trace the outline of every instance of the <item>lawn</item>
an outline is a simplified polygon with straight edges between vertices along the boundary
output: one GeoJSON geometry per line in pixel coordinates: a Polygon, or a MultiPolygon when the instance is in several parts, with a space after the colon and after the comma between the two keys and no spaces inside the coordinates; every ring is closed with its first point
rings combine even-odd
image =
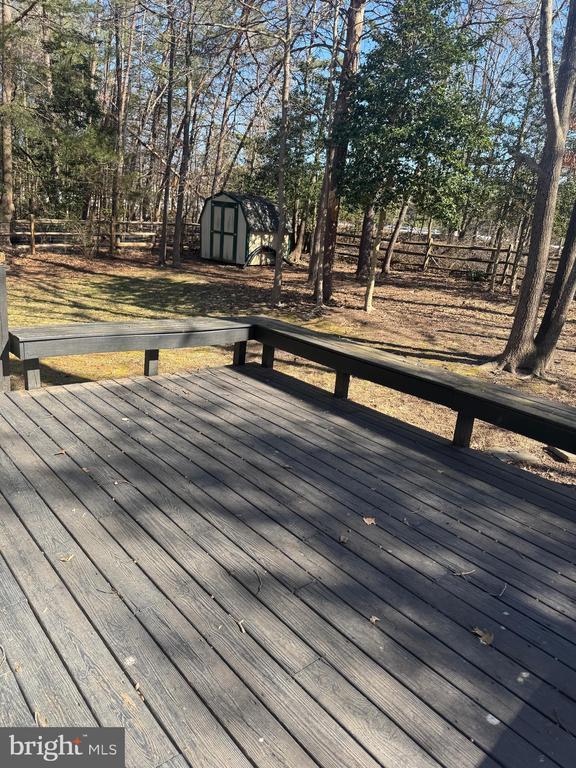
{"type": "MultiPolygon", "coordinates": [[[[377,288],[375,310],[370,316],[362,311],[362,291],[345,265],[339,266],[335,306],[318,315],[309,299],[305,269],[287,269],[283,308],[276,314],[287,320],[359,340],[417,363],[436,365],[463,374],[483,377],[576,405],[576,312],[570,319],[552,371],[555,381],[522,380],[503,374],[496,377],[480,365],[503,347],[511,320],[514,301],[505,295],[491,297],[477,284],[430,274],[398,272],[377,288]]],[[[11,325],[118,320],[214,314],[226,315],[268,313],[272,271],[268,268],[251,267],[243,270],[228,266],[193,262],[178,271],[158,269],[151,257],[135,254],[122,260],[90,259],[55,253],[42,253],[33,258],[24,255],[13,258],[9,265],[9,317],[11,325]]],[[[364,382],[352,381],[349,397],[413,424],[450,437],[455,415],[445,408],[364,382]]],[[[142,352],[55,358],[43,361],[43,383],[47,385],[142,374],[142,352]]],[[[559,482],[576,484],[576,466],[557,463],[535,442],[480,423],[474,431],[474,448],[520,452],[531,457],[524,465],[559,482]]],[[[161,351],[161,373],[229,364],[231,357],[230,349],[206,349],[161,351]]],[[[280,353],[278,368],[318,385],[331,389],[334,374],[317,366],[280,353]]],[[[15,386],[22,387],[19,364],[15,361],[15,386]]]]}

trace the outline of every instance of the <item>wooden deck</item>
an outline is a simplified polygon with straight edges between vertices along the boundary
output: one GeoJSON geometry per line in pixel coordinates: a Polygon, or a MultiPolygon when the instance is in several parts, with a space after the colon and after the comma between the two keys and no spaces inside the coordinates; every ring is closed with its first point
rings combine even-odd
{"type": "Polygon", "coordinates": [[[268,766],[346,768],[410,768],[575,767],[576,755],[576,497],[560,487],[353,404],[337,400],[280,373],[251,367],[76,385],[0,395],[0,725],[121,725],[126,727],[127,767],[136,768],[268,766]]]}

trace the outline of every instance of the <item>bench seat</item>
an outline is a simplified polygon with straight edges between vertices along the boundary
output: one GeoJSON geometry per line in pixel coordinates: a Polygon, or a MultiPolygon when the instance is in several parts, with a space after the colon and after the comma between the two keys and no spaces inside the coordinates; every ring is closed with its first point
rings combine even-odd
{"type": "Polygon", "coordinates": [[[474,421],[477,419],[576,454],[576,408],[514,389],[449,372],[437,367],[408,363],[396,356],[353,342],[266,318],[251,318],[254,325],[253,337],[264,345],[263,364],[272,368],[275,348],[286,351],[331,368],[336,371],[335,395],[347,397],[350,376],[354,376],[446,406],[458,414],[454,436],[454,444],[467,447],[470,443],[474,421]]]}
{"type": "Polygon", "coordinates": [[[10,329],[9,350],[23,361],[26,389],[41,386],[39,358],[90,353],[141,350],[145,352],[145,375],[155,375],[158,371],[159,349],[234,344],[234,366],[245,363],[247,340],[254,339],[262,344],[262,365],[273,368],[275,350],[280,349],[333,369],[336,373],[334,395],[347,398],[350,378],[354,376],[448,407],[457,413],[453,442],[460,447],[469,447],[475,418],[576,454],[576,408],[542,398],[532,394],[449,372],[437,367],[406,362],[401,358],[364,345],[261,316],[235,318],[199,317],[180,320],[147,320],[136,322],[113,322],[39,326],[10,329]]]}
{"type": "MultiPolygon", "coordinates": [[[[9,334],[9,351],[23,362],[26,389],[33,389],[41,386],[39,362],[40,358],[86,354],[125,351],[145,351],[145,375],[155,375],[158,371],[158,354],[160,349],[186,348],[204,346],[216,346],[245,343],[250,336],[251,323],[228,320],[215,317],[197,317],[182,320],[155,319],[132,322],[97,322],[60,325],[45,325],[11,328],[9,334]]],[[[239,347],[235,353],[240,363],[242,351],[239,347]]]]}

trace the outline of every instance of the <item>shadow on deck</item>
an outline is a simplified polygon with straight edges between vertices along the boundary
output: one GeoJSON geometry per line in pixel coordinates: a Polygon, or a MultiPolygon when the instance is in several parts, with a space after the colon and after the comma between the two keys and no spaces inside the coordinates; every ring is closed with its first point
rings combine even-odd
{"type": "Polygon", "coordinates": [[[553,484],[349,402],[336,401],[319,390],[278,373],[251,367],[74,385],[3,396],[0,423],[0,642],[7,657],[0,692],[0,725],[123,725],[126,729],[127,767],[271,766],[505,768],[574,765],[576,724],[576,507],[573,496],[553,484]]]}

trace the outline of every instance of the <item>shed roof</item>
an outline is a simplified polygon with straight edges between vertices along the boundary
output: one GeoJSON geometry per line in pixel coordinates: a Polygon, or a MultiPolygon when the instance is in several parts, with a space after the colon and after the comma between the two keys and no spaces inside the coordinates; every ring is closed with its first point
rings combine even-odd
{"type": "Polygon", "coordinates": [[[278,212],[275,204],[268,199],[262,196],[249,193],[235,193],[224,190],[221,194],[225,194],[234,199],[241,205],[245,215],[248,227],[252,230],[258,232],[267,232],[272,233],[278,231],[279,221],[278,212]]]}

